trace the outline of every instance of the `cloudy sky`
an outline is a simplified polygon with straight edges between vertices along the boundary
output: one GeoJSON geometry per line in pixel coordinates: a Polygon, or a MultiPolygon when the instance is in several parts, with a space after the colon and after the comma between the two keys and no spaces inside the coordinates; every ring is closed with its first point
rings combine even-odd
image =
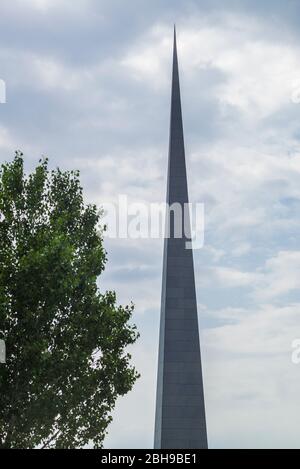
{"type": "MultiPolygon", "coordinates": [[[[16,148],[25,152],[27,170],[32,169],[41,155],[49,155],[51,167],[80,170],[87,201],[99,204],[118,200],[119,194],[126,194],[132,202],[161,202],[165,200],[173,23],[177,23],[178,43],[187,159],[191,201],[205,203],[205,247],[195,252],[195,261],[209,440],[210,448],[267,447],[300,447],[300,367],[291,362],[292,341],[300,337],[300,62],[300,1],[236,0],[0,0],[0,77],[7,85],[7,104],[0,104],[0,162],[11,159],[16,148]]],[[[105,447],[153,447],[153,437],[162,257],[162,240],[105,240],[110,262],[99,287],[116,289],[120,303],[135,302],[135,320],[141,333],[140,342],[132,349],[133,359],[142,375],[132,394],[119,400],[105,447]]]]}

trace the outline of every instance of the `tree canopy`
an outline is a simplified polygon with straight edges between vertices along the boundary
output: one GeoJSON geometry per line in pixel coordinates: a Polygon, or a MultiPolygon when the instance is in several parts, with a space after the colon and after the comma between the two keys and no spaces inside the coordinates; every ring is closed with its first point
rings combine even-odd
{"type": "Polygon", "coordinates": [[[6,364],[0,364],[0,448],[81,448],[90,443],[96,448],[102,447],[116,399],[130,391],[138,376],[126,347],[135,343],[138,336],[135,326],[130,323],[133,306],[117,306],[116,295],[112,290],[101,294],[96,281],[104,269],[107,258],[103,245],[103,232],[99,227],[101,214],[95,205],[85,205],[78,171],[49,170],[47,159],[41,160],[33,172],[27,176],[24,171],[24,159],[22,153],[17,152],[13,161],[2,165],[0,172],[0,338],[6,341],[6,364]]]}

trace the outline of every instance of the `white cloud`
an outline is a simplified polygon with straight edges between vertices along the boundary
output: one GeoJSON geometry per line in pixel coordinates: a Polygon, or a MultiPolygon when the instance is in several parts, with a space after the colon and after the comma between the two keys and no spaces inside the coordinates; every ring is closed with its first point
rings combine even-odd
{"type": "Polygon", "coordinates": [[[0,148],[6,150],[11,150],[12,148],[12,140],[10,135],[8,129],[2,126],[0,126],[0,148]]]}
{"type": "Polygon", "coordinates": [[[216,285],[222,288],[229,288],[248,287],[250,290],[250,296],[258,302],[263,302],[275,300],[292,292],[300,289],[300,251],[280,251],[273,257],[267,259],[263,265],[252,271],[243,271],[237,268],[222,266],[210,267],[206,272],[206,280],[202,286],[216,285]]]}
{"type": "Polygon", "coordinates": [[[291,363],[292,341],[300,336],[299,317],[300,304],[292,304],[281,308],[263,304],[256,310],[227,309],[219,312],[220,316],[235,320],[234,324],[207,330],[203,333],[203,342],[206,391],[209,431],[212,444],[216,446],[239,447],[251,448],[256,447],[298,447],[294,434],[300,432],[299,421],[294,415],[300,410],[298,396],[300,391],[299,378],[300,368],[291,363]],[[258,431],[260,438],[255,438],[258,431]],[[237,441],[236,434],[241,434],[237,441]]]}
{"type": "Polygon", "coordinates": [[[218,94],[221,101],[231,106],[235,106],[248,114],[254,119],[266,117],[275,112],[282,106],[288,106],[291,102],[294,81],[300,78],[300,48],[292,48],[287,45],[283,45],[269,42],[265,40],[256,40],[252,39],[241,43],[237,42],[233,48],[228,47],[225,53],[220,58],[216,60],[216,64],[221,70],[227,74],[229,78],[226,84],[220,86],[218,94]]]}
{"type": "Polygon", "coordinates": [[[10,161],[16,150],[24,151],[28,154],[36,151],[34,143],[30,144],[23,144],[17,136],[12,133],[10,129],[4,126],[0,125],[0,161],[4,162],[5,161],[10,161]]]}
{"type": "Polygon", "coordinates": [[[58,0],[25,0],[21,0],[21,3],[25,3],[29,6],[31,6],[40,10],[46,10],[52,7],[55,7],[62,3],[58,0]]]}
{"type": "Polygon", "coordinates": [[[62,90],[73,91],[81,87],[84,87],[87,81],[84,73],[80,73],[68,68],[56,60],[50,58],[34,57],[32,65],[33,69],[36,74],[36,80],[38,84],[46,89],[56,89],[58,93],[62,90]]]}
{"type": "Polygon", "coordinates": [[[280,251],[275,257],[268,259],[263,270],[263,274],[261,278],[261,283],[256,288],[253,295],[259,300],[264,300],[274,299],[278,297],[300,289],[300,251],[280,251]]]}
{"type": "MultiPolygon", "coordinates": [[[[48,12],[50,10],[60,9],[71,8],[71,3],[67,0],[16,0],[19,5],[24,7],[31,8],[44,13],[48,12]]],[[[72,9],[84,8],[88,3],[89,5],[89,0],[77,0],[76,3],[72,1],[72,9]]]]}
{"type": "Polygon", "coordinates": [[[220,283],[223,288],[229,288],[240,287],[251,286],[255,282],[257,282],[257,274],[250,272],[243,272],[236,269],[225,267],[217,267],[213,269],[213,273],[216,278],[220,283]]]}
{"type": "Polygon", "coordinates": [[[171,29],[161,26],[155,26],[151,32],[131,50],[128,53],[121,61],[122,66],[127,69],[134,79],[145,82],[145,81],[152,87],[158,89],[167,87],[169,85],[170,73],[170,67],[167,66],[170,64],[170,51],[172,47],[172,34],[171,29]]]}
{"type": "Polygon", "coordinates": [[[242,242],[241,244],[236,246],[232,251],[232,255],[238,257],[248,254],[251,250],[251,244],[247,242],[242,242]]]}
{"type": "Polygon", "coordinates": [[[217,249],[214,247],[210,245],[205,245],[204,248],[205,252],[207,252],[211,257],[213,261],[214,262],[218,262],[223,258],[226,253],[225,251],[221,249],[217,249]]]}

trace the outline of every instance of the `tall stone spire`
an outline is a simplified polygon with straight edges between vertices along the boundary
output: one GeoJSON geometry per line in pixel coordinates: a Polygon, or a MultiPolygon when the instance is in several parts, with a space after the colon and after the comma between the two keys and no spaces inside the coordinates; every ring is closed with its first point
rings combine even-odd
{"type": "MultiPolygon", "coordinates": [[[[170,236],[165,238],[163,265],[160,332],[156,408],[154,448],[182,449],[197,448],[207,448],[207,436],[201,361],[194,273],[193,254],[192,249],[186,249],[186,243],[190,238],[184,234],[179,238],[174,227],[184,223],[176,217],[181,216],[178,211],[174,211],[174,215],[167,218],[166,226],[170,236]]],[[[176,31],[174,27],[174,42],[169,152],[167,192],[167,202],[170,206],[175,203],[183,208],[188,201],[188,193],[181,105],[176,38],[176,31]]]]}

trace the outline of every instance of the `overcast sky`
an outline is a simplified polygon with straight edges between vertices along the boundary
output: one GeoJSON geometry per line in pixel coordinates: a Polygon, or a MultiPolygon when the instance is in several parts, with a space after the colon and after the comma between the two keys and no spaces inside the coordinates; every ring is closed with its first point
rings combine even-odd
{"type": "MultiPolygon", "coordinates": [[[[205,247],[195,252],[195,262],[209,442],[210,448],[267,447],[300,447],[300,367],[291,363],[292,341],[300,337],[300,103],[300,54],[300,1],[258,0],[231,1],[199,0],[0,0],[0,78],[6,81],[8,103],[0,105],[0,162],[12,159],[14,150],[21,149],[25,154],[27,170],[32,170],[41,155],[49,155],[51,168],[80,169],[87,201],[99,204],[117,200],[119,194],[126,194],[134,202],[163,202],[165,198],[168,139],[173,22],[177,24],[179,61],[188,171],[191,201],[205,203],[205,247]]],[[[162,257],[162,240],[106,240],[109,262],[100,289],[116,288],[119,303],[135,302],[135,319],[142,336],[133,350],[133,359],[142,375],[133,392],[119,400],[105,447],[152,447],[153,439],[162,257]]]]}

